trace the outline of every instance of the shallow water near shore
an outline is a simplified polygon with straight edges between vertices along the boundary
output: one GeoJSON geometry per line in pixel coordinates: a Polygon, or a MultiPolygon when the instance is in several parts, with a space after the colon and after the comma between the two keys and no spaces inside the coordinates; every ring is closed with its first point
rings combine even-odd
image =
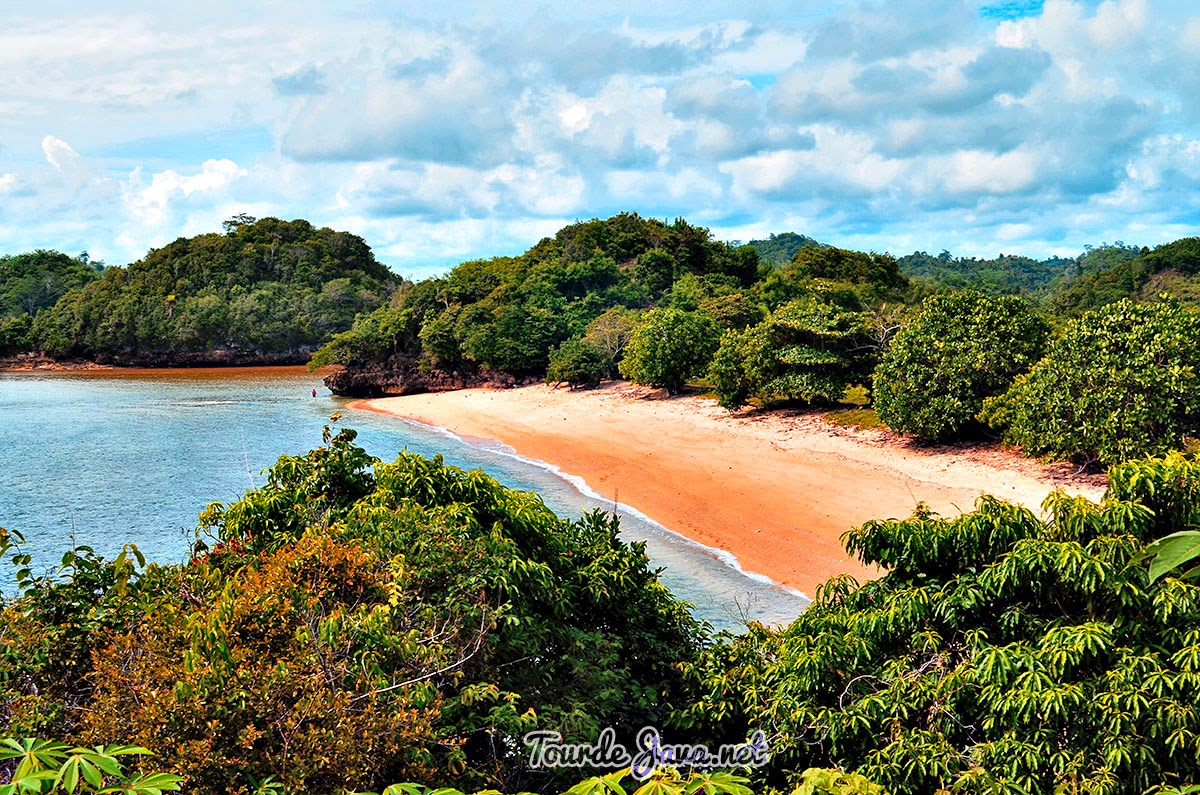
{"type": "MultiPolygon", "coordinates": [[[[571,519],[594,507],[619,514],[625,540],[642,542],[671,592],[695,605],[695,613],[718,628],[737,630],[747,619],[775,625],[792,620],[808,602],[801,595],[738,570],[729,555],[692,542],[657,525],[628,506],[613,504],[549,466],[518,457],[502,445],[476,440],[472,445],[442,430],[347,407],[350,402],[330,395],[317,377],[297,368],[90,371],[74,373],[0,372],[0,525],[24,533],[36,567],[49,569],[72,543],[89,545],[110,558],[126,543],[135,543],[152,561],[182,562],[192,542],[197,513],[210,501],[231,501],[265,480],[260,472],[282,454],[300,454],[320,444],[321,430],[334,410],[345,413],[341,425],[359,430],[358,442],[371,454],[389,461],[403,448],[428,456],[441,453],[447,463],[467,469],[480,467],[509,487],[537,491],[552,510],[571,519]]],[[[12,593],[5,571],[0,570],[0,591],[12,593]]]]}

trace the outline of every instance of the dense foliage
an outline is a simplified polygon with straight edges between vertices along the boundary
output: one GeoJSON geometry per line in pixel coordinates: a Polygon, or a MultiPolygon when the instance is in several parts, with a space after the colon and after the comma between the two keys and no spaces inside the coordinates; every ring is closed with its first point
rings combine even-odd
{"type": "Polygon", "coordinates": [[[1147,541],[1194,521],[1200,512],[1200,463],[1177,459],[1129,463],[1111,471],[1112,490],[1099,505],[1056,492],[1046,502],[1049,518],[984,496],[972,513],[945,520],[920,507],[910,519],[869,522],[846,536],[847,548],[863,561],[884,566],[890,573],[859,588],[836,578],[825,585],[813,606],[781,633],[760,629],[711,649],[692,672],[703,694],[685,714],[684,722],[719,737],[738,737],[752,727],[771,727],[771,781],[787,781],[787,771],[834,764],[859,772],[897,795],[935,792],[1142,793],[1159,784],[1178,785],[1200,781],[1200,710],[1200,587],[1169,577],[1152,584],[1137,557],[1147,541]]]}
{"type": "Polygon", "coordinates": [[[108,563],[81,549],[68,554],[58,578],[35,579],[21,555],[23,596],[5,608],[0,648],[4,730],[13,735],[66,737],[86,744],[120,739],[154,749],[164,771],[184,776],[188,792],[249,792],[253,781],[271,774],[290,791],[320,793],[413,780],[507,787],[548,786],[544,775],[525,773],[520,736],[534,728],[554,729],[581,740],[594,739],[601,726],[614,726],[623,738],[646,723],[661,722],[679,691],[678,665],[694,658],[705,634],[657,580],[642,550],[618,539],[616,520],[594,513],[573,522],[558,519],[535,495],[507,490],[480,471],[464,472],[406,452],[389,465],[368,457],[344,430],[304,457],[281,457],[263,486],[232,505],[212,504],[200,519],[216,545],[200,545],[190,565],[138,567],[132,552],[108,563]]]}
{"type": "MultiPolygon", "coordinates": [[[[419,366],[459,372],[497,371],[520,376],[545,375],[552,352],[570,341],[584,338],[608,357],[610,374],[615,368],[632,333],[632,311],[661,305],[695,312],[700,302],[712,301],[717,312],[737,313],[737,302],[728,300],[756,281],[759,263],[756,252],[748,246],[737,247],[712,240],[709,231],[678,219],[671,224],[626,212],[608,219],[576,223],[541,241],[521,256],[466,262],[442,277],[426,280],[403,292],[392,305],[360,319],[352,330],[333,339],[312,359],[315,364],[340,363],[355,368],[419,366]]],[[[564,350],[581,353],[573,343],[564,350]]]]}
{"type": "Polygon", "coordinates": [[[983,415],[991,425],[1002,428],[1007,442],[1021,446],[1027,454],[1090,463],[1112,464],[1140,456],[1160,454],[1183,447],[1184,436],[1200,434],[1200,311],[1168,300],[1139,305],[1127,299],[1090,312],[1075,322],[1051,346],[1045,358],[1017,380],[1005,394],[986,401],[983,415]]]}
{"type": "MultiPolygon", "coordinates": [[[[750,794],[745,785],[803,793],[892,792],[1141,793],[1200,781],[1200,585],[1146,567],[1156,543],[1200,521],[1200,463],[1183,455],[1125,463],[1110,470],[1111,490],[1099,504],[1057,493],[1046,501],[1046,516],[984,496],[971,513],[945,520],[921,506],[910,519],[867,522],[844,538],[854,556],[888,573],[862,586],[838,577],[822,586],[813,605],[788,628],[709,638],[657,581],[641,549],[620,542],[613,519],[594,513],[572,523],[555,517],[535,495],[509,491],[478,471],[467,473],[408,453],[385,465],[353,445],[353,432],[328,433],[325,445],[304,456],[280,458],[264,486],[231,505],[212,504],[201,520],[214,545],[200,544],[188,566],[141,566],[133,549],[108,563],[81,549],[68,553],[56,578],[35,577],[28,558],[15,549],[20,596],[5,606],[0,644],[0,717],[9,736],[63,736],[80,745],[120,742],[155,750],[154,775],[180,776],[188,792],[264,792],[264,779],[285,792],[378,791],[397,781],[559,791],[580,773],[528,769],[520,737],[531,728],[555,729],[574,742],[591,742],[610,724],[628,747],[641,725],[663,726],[676,741],[735,745],[764,730],[771,756],[740,779],[718,772],[686,778],[661,770],[642,795],[750,794]]],[[[620,795],[626,771],[573,785],[574,795],[620,795]]],[[[400,784],[387,792],[420,795],[426,787],[400,784]]]]}
{"type": "Polygon", "coordinates": [[[79,289],[98,278],[103,266],[88,259],[86,253],[75,259],[57,251],[39,250],[11,256],[0,256],[0,355],[7,355],[30,349],[32,345],[33,318],[39,311],[54,305],[67,291],[79,289]]]}
{"type": "Polygon", "coordinates": [[[972,427],[985,399],[1006,390],[1016,376],[1025,371],[1042,357],[1050,326],[1023,301],[1013,297],[990,297],[976,291],[929,296],[891,341],[874,374],[874,399],[879,418],[894,430],[926,440],[944,439],[972,427]]]}
{"type": "Polygon", "coordinates": [[[814,295],[781,305],[761,323],[741,331],[728,331],[723,336],[711,366],[711,374],[718,403],[727,408],[735,408],[754,398],[763,403],[799,401],[804,403],[827,404],[839,400],[849,386],[868,381],[881,342],[872,334],[876,329],[876,317],[871,313],[849,310],[814,295]]]}
{"type": "Polygon", "coordinates": [[[338,332],[349,328],[358,312],[372,310],[384,303],[400,279],[377,262],[362,238],[325,228],[319,229],[302,220],[287,222],[272,218],[248,219],[228,225],[228,232],[177,240],[125,268],[107,267],[98,280],[67,293],[37,316],[33,335],[37,345],[48,354],[145,363],[165,356],[226,350],[263,354],[307,354],[338,332]]]}
{"type": "MultiPolygon", "coordinates": [[[[471,373],[492,370],[580,386],[618,375],[677,392],[689,379],[708,380],[722,406],[829,405],[872,384],[870,420],[928,441],[978,434],[986,423],[1032,454],[1100,464],[1177,448],[1196,421],[1189,402],[1158,406],[1156,419],[1124,417],[1137,431],[1109,430],[1123,438],[1100,451],[1088,402],[1070,391],[1094,380],[1093,403],[1112,406],[1163,394],[1136,384],[1141,353],[1114,367],[1131,377],[1114,383],[1101,360],[1075,356],[1068,376],[1081,384],[1036,396],[1033,391],[1057,365],[1051,360],[1023,383],[1024,402],[1005,398],[981,415],[984,400],[1008,391],[1015,378],[1037,364],[1054,330],[1066,335],[1067,317],[1081,306],[1104,305],[1124,295],[1146,303],[1150,290],[1168,286],[1183,306],[1200,302],[1200,259],[1190,238],[1150,251],[1121,243],[1088,247],[1078,258],[1035,260],[1007,254],[984,261],[918,252],[903,258],[836,248],[790,233],[739,248],[711,242],[708,232],[677,220],[673,225],[625,214],[568,226],[519,257],[464,263],[445,277],[416,284],[319,351],[312,364],[344,363],[352,369],[403,370],[419,374],[405,389],[427,388],[423,373],[453,371],[452,386],[469,381],[471,373]],[[714,353],[709,335],[714,326],[722,332],[714,353]]],[[[1059,342],[1059,357],[1074,342],[1059,342]]]]}
{"type": "Polygon", "coordinates": [[[671,393],[678,392],[688,379],[701,374],[705,371],[717,347],[719,336],[719,329],[711,317],[701,312],[688,312],[671,308],[659,308],[648,313],[632,335],[619,368],[622,375],[636,382],[666,389],[671,393]]]}

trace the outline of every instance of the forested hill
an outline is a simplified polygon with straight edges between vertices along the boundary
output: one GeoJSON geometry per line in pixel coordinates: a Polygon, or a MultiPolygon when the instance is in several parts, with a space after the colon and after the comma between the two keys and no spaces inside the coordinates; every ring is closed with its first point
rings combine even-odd
{"type": "MultiPolygon", "coordinates": [[[[673,224],[624,212],[608,219],[575,223],[539,242],[522,255],[463,263],[444,276],[406,287],[389,306],[361,318],[350,332],[338,336],[314,357],[315,364],[342,363],[348,369],[329,383],[332,389],[350,394],[399,393],[469,383],[487,373],[516,378],[545,376],[548,367],[583,365],[590,375],[614,374],[629,334],[644,310],[655,307],[680,313],[686,328],[672,332],[671,339],[687,337],[700,351],[713,344],[721,329],[739,327],[762,319],[761,298],[749,289],[762,281],[759,255],[753,248],[714,241],[709,231],[678,218],[673,224]]],[[[783,269],[771,281],[776,299],[791,294],[791,277],[783,269]]],[[[680,366],[688,366],[696,352],[679,348],[671,353],[680,366]]]]}
{"type": "Polygon", "coordinates": [[[752,240],[747,244],[757,251],[761,260],[766,263],[779,266],[788,263],[799,250],[808,247],[822,247],[821,243],[811,237],[793,232],[786,232],[777,234],[770,234],[767,239],[759,240],[752,240]]]}
{"type": "Polygon", "coordinates": [[[76,357],[134,365],[288,361],[300,362],[334,334],[349,327],[358,313],[371,311],[383,304],[402,280],[375,259],[368,245],[358,236],[315,226],[304,220],[254,219],[241,215],[225,223],[226,231],[179,239],[126,267],[107,267],[96,281],[65,293],[54,306],[38,313],[30,341],[40,351],[53,357],[76,357]]]}
{"type": "Polygon", "coordinates": [[[0,356],[14,353],[29,348],[34,315],[42,309],[52,306],[69,290],[81,288],[98,278],[103,266],[88,259],[86,253],[74,258],[57,251],[38,250],[12,256],[0,256],[0,356]]]}
{"type": "Polygon", "coordinates": [[[1127,298],[1148,300],[1166,292],[1188,303],[1200,305],[1200,236],[1174,241],[1151,250],[1143,249],[1112,263],[1107,267],[1081,272],[1080,277],[1052,298],[1051,309],[1057,313],[1072,316],[1127,298]]]}

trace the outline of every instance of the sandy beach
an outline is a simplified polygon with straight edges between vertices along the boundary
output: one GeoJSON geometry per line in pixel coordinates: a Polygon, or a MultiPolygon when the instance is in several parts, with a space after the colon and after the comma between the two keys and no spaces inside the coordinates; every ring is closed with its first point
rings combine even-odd
{"type": "Polygon", "coordinates": [[[463,437],[498,440],[524,456],[555,464],[564,472],[582,477],[593,489],[621,504],[632,506],[679,534],[735,554],[741,566],[811,596],[819,583],[844,571],[861,578],[878,574],[848,557],[838,540],[843,532],[870,519],[906,518],[920,500],[947,517],[971,510],[977,497],[986,492],[1036,509],[1055,487],[1096,499],[1105,491],[1103,477],[1077,477],[1070,467],[1044,466],[1002,450],[955,447],[923,448],[907,444],[884,431],[843,430],[814,413],[727,412],[708,399],[686,396],[663,400],[646,399],[649,390],[618,382],[593,390],[571,391],[540,385],[504,390],[476,389],[359,401],[350,407],[375,411],[443,427],[463,437]]]}

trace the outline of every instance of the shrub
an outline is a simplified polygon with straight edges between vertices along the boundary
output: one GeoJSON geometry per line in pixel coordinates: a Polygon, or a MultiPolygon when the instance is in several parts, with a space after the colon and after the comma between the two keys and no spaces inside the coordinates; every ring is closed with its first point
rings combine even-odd
{"type": "Polygon", "coordinates": [[[882,356],[874,376],[875,406],[881,420],[893,430],[931,441],[948,438],[972,427],[985,398],[1004,392],[1017,375],[1029,369],[1042,356],[1050,328],[1023,300],[1013,297],[992,297],[974,291],[928,297],[913,318],[902,327],[882,356]]]}
{"type": "Polygon", "coordinates": [[[546,383],[566,383],[572,388],[597,385],[609,373],[610,361],[602,351],[587,343],[577,339],[566,342],[550,353],[546,379],[546,383]]]}
{"type": "Polygon", "coordinates": [[[1092,311],[1073,323],[1037,365],[1017,380],[1007,392],[985,402],[981,416],[994,427],[1002,429],[1005,441],[1021,447],[1026,454],[1091,464],[1110,464],[1180,449],[1184,435],[1195,435],[1200,429],[1200,313],[1165,300],[1143,305],[1124,300],[1092,311]]]}

